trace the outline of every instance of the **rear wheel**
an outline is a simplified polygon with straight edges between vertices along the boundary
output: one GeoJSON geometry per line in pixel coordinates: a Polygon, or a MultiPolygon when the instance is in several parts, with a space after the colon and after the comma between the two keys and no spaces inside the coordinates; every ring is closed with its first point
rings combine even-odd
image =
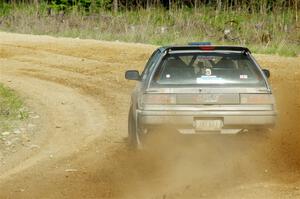
{"type": "Polygon", "coordinates": [[[136,125],[136,122],[133,116],[133,111],[132,106],[129,111],[128,120],[128,143],[129,147],[135,149],[139,148],[141,144],[139,140],[139,136],[136,125]]]}
{"type": "Polygon", "coordinates": [[[137,125],[136,124],[136,120],[135,120],[133,108],[131,107],[129,111],[128,120],[128,146],[133,149],[151,148],[154,146],[155,149],[158,145],[162,145],[166,142],[173,138],[174,138],[175,130],[173,131],[167,130],[166,128],[150,129],[142,129],[137,125]]]}

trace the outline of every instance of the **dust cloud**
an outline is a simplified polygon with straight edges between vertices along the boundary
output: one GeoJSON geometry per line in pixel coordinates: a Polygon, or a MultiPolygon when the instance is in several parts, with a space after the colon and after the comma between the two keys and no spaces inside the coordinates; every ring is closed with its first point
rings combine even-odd
{"type": "Polygon", "coordinates": [[[123,147],[112,156],[114,161],[118,160],[119,164],[111,170],[117,175],[116,179],[118,190],[115,194],[121,198],[238,198],[242,197],[247,198],[294,198],[300,197],[297,192],[300,167],[300,124],[298,117],[300,113],[299,86],[298,72],[292,67],[296,64],[287,62],[286,67],[290,66],[290,70],[273,66],[273,60],[265,57],[257,56],[263,60],[263,65],[268,64],[272,75],[270,80],[276,97],[278,113],[277,124],[274,129],[269,131],[250,133],[245,135],[231,136],[211,136],[195,135],[183,136],[176,134],[169,135],[163,130],[155,133],[159,134],[146,150],[138,152],[133,152],[123,147]]]}

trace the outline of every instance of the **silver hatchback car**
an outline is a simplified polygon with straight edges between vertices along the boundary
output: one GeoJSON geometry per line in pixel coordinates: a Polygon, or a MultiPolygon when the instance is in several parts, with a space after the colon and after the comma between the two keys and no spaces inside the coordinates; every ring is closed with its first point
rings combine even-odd
{"type": "Polygon", "coordinates": [[[158,127],[162,127],[174,129],[183,134],[211,134],[215,133],[222,134],[233,134],[254,129],[269,128],[274,126],[276,117],[275,100],[267,79],[270,75],[269,71],[260,67],[251,54],[248,48],[233,46],[188,45],[186,46],[177,46],[161,47],[154,52],[147,63],[142,74],[135,70],[126,71],[125,78],[129,80],[137,80],[138,82],[131,96],[131,102],[128,120],[129,141],[131,145],[138,147],[142,147],[145,137],[158,127]]]}

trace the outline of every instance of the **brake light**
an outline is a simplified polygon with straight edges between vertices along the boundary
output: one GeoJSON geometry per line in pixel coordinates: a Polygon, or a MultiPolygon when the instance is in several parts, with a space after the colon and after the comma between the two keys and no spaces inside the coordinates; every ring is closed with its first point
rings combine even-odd
{"type": "Polygon", "coordinates": [[[200,49],[206,51],[207,50],[208,51],[216,49],[215,48],[211,46],[200,46],[200,49]]]}
{"type": "Polygon", "coordinates": [[[241,94],[240,97],[241,104],[274,104],[274,99],[273,95],[269,94],[241,94]]]}
{"type": "Polygon", "coordinates": [[[176,95],[172,94],[144,94],[142,98],[142,104],[153,105],[157,105],[161,104],[163,105],[172,104],[176,104],[176,95]]]}

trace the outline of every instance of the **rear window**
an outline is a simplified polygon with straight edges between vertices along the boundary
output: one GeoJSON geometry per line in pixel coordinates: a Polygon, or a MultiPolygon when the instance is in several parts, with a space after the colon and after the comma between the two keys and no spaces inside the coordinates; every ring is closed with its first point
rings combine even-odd
{"type": "Polygon", "coordinates": [[[199,52],[196,53],[175,53],[166,55],[155,72],[152,84],[163,85],[167,84],[178,85],[207,85],[228,86],[228,85],[253,87],[260,86],[265,86],[264,80],[260,72],[254,63],[248,55],[240,53],[199,52]]]}

